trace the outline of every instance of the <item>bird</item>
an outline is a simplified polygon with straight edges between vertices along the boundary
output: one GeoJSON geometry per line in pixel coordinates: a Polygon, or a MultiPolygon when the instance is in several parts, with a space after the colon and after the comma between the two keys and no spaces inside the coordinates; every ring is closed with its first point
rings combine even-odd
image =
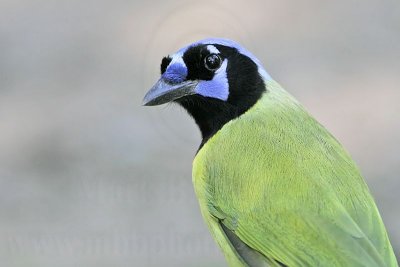
{"type": "Polygon", "coordinates": [[[342,145],[290,94],[274,81],[254,55],[235,41],[222,38],[207,38],[190,44],[163,58],[161,62],[161,77],[143,98],[143,106],[153,106],[168,103],[178,103],[193,118],[201,133],[202,140],[193,161],[192,180],[202,216],[212,236],[222,251],[229,266],[245,266],[249,267],[268,266],[290,267],[305,266],[362,266],[366,267],[398,266],[388,235],[376,204],[357,166],[342,145]]]}

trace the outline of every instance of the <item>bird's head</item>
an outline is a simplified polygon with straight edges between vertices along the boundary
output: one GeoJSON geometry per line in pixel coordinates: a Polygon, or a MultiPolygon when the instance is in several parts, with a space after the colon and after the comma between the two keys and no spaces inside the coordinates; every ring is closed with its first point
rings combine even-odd
{"type": "Polygon", "coordinates": [[[198,124],[203,136],[203,142],[222,127],[225,123],[239,116],[252,107],[266,90],[265,81],[271,78],[253,55],[238,44],[230,40],[211,38],[196,42],[179,50],[175,53],[163,58],[161,64],[161,77],[153,87],[148,91],[143,100],[143,104],[149,106],[163,104],[169,102],[176,102],[185,108],[198,124]]]}

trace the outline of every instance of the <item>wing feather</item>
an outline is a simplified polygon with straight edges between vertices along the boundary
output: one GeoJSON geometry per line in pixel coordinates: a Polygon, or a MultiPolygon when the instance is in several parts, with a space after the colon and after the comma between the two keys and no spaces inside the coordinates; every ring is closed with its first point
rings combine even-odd
{"type": "Polygon", "coordinates": [[[204,145],[195,158],[193,174],[193,181],[202,209],[218,219],[242,241],[248,246],[261,254],[272,262],[276,260],[287,266],[398,266],[384,226],[374,201],[358,169],[342,146],[289,95],[274,82],[268,82],[267,87],[268,91],[254,107],[237,119],[228,123],[204,145]]]}

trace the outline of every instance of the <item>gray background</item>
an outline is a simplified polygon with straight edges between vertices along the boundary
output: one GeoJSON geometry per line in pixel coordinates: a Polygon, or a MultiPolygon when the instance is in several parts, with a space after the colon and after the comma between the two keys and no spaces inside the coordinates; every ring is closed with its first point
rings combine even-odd
{"type": "Polygon", "coordinates": [[[200,141],[200,135],[194,124],[181,108],[172,105],[150,108],[140,106],[142,97],[159,75],[159,65],[162,57],[195,40],[210,36],[228,37],[239,41],[259,58],[271,75],[302,102],[310,112],[336,136],[350,152],[362,170],[380,209],[397,255],[400,249],[399,175],[400,113],[400,4],[399,0],[281,1],[122,1],[101,1],[0,0],[0,263],[4,266],[226,266],[222,255],[212,240],[201,218],[191,183],[191,162],[200,141]]]}

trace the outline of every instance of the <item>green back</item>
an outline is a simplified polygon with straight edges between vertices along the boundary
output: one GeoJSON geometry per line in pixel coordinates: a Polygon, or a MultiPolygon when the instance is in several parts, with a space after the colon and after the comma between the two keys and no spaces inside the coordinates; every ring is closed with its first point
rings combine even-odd
{"type": "Polygon", "coordinates": [[[266,257],[273,266],[275,260],[291,266],[398,266],[384,226],[374,201],[358,169],[348,154],[331,134],[305,111],[302,106],[276,83],[268,80],[266,93],[251,109],[238,118],[228,123],[208,141],[198,153],[194,161],[193,170],[193,181],[203,215],[210,229],[232,266],[243,264],[229,243],[220,228],[220,222],[234,232],[243,242],[266,257]]]}

